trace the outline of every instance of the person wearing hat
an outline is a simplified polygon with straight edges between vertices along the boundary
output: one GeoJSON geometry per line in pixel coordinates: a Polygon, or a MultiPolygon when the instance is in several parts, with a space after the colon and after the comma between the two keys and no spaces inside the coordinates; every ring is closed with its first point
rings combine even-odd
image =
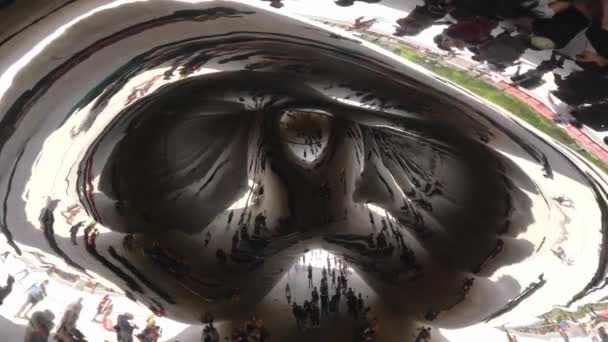
{"type": "Polygon", "coordinates": [[[28,322],[25,332],[24,342],[47,342],[49,337],[50,333],[54,326],[54,320],[55,316],[52,312],[48,310],[38,311],[34,312],[28,322]]]}

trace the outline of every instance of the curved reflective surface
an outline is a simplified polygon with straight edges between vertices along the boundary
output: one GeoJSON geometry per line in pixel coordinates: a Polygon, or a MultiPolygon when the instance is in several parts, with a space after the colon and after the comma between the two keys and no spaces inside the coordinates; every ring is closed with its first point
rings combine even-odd
{"type": "MultiPolygon", "coordinates": [[[[608,217],[606,174],[579,151],[544,133],[527,122],[423,68],[342,31],[297,15],[288,1],[62,1],[46,9],[17,1],[0,12],[10,18],[0,46],[0,167],[2,248],[4,305],[0,306],[0,334],[12,342],[49,336],[65,341],[129,341],[137,335],[144,341],[232,341],[530,341],[602,336],[602,312],[606,298],[606,221],[608,217]]],[[[402,6],[390,1],[328,1],[326,18],[358,6],[402,6]]],[[[412,34],[412,19],[397,20],[396,36],[412,34]]],[[[350,29],[368,29],[382,20],[358,17],[350,29]]]]}

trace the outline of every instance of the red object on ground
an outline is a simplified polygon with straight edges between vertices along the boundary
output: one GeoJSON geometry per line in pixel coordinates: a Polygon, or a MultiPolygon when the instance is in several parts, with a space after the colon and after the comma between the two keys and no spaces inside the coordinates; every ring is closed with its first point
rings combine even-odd
{"type": "Polygon", "coordinates": [[[451,38],[458,39],[470,44],[480,44],[491,37],[492,30],[497,26],[497,22],[486,18],[478,17],[473,17],[475,18],[466,19],[451,25],[445,30],[445,34],[451,38]]]}
{"type": "Polygon", "coordinates": [[[114,325],[115,325],[112,320],[108,318],[103,322],[103,326],[105,330],[112,331],[114,331],[114,325]]]}

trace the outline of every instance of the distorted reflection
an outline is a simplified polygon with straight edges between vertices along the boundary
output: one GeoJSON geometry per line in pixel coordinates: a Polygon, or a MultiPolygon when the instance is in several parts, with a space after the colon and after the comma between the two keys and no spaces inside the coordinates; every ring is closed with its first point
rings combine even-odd
{"type": "Polygon", "coordinates": [[[281,138],[295,156],[306,164],[311,164],[321,158],[328,143],[329,137],[331,130],[331,116],[325,113],[301,111],[289,111],[283,114],[280,119],[281,138]]]}
{"type": "Polygon", "coordinates": [[[2,17],[10,18],[0,32],[0,187],[3,204],[0,210],[0,341],[235,342],[304,341],[434,341],[608,341],[608,188],[602,130],[606,127],[608,2],[604,0],[541,1],[507,0],[336,0],[84,1],[50,0],[48,9],[24,2],[0,3],[2,17]]]}

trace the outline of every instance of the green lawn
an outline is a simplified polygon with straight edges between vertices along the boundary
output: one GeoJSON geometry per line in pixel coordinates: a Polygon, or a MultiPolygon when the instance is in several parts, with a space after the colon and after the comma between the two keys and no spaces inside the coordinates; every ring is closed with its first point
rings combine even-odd
{"type": "Polygon", "coordinates": [[[432,71],[438,75],[487,100],[503,108],[532,125],[538,129],[566,145],[582,151],[580,153],[587,159],[606,172],[608,172],[608,168],[606,164],[596,156],[586,150],[581,150],[581,146],[564,130],[538,112],[531,106],[501,89],[500,89],[467,71],[448,67],[432,61],[425,55],[413,49],[405,47],[400,47],[402,48],[392,51],[406,59],[422,66],[432,71]]]}

